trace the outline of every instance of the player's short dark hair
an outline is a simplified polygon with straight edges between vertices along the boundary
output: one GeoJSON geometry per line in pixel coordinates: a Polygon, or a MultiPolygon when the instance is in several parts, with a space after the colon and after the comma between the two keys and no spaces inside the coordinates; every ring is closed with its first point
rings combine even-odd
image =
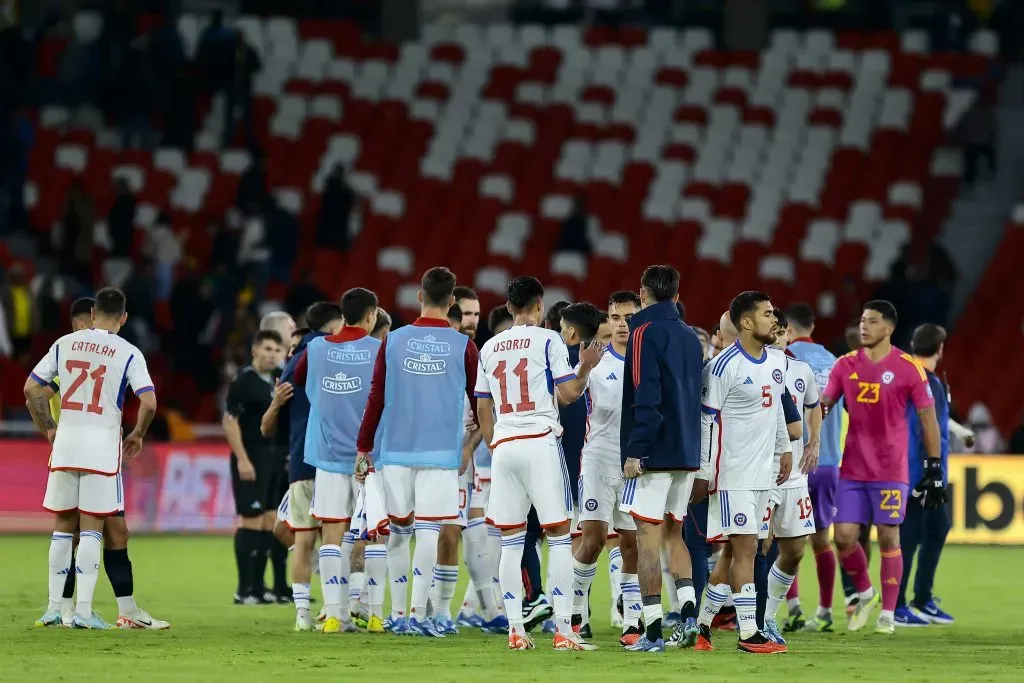
{"type": "Polygon", "coordinates": [[[730,304],[729,311],[730,319],[735,326],[739,327],[739,321],[744,315],[752,313],[756,310],[758,304],[770,301],[770,295],[759,291],[748,290],[741,293],[735,297],[730,304]]]}
{"type": "Polygon", "coordinates": [[[450,322],[457,323],[461,323],[462,317],[462,311],[458,304],[453,304],[448,310],[447,314],[447,318],[450,322]]]}
{"type": "Polygon", "coordinates": [[[370,290],[359,287],[347,290],[342,296],[340,306],[345,323],[349,325],[355,325],[363,320],[368,313],[377,309],[378,301],[376,294],[370,290]]]}
{"type": "Polygon", "coordinates": [[[512,314],[509,312],[507,306],[500,305],[493,308],[489,313],[487,319],[487,325],[493,335],[497,327],[507,322],[512,322],[513,318],[512,314]]]}
{"type": "Polygon", "coordinates": [[[343,313],[340,305],[329,301],[321,301],[310,305],[306,312],[306,322],[308,327],[315,331],[323,331],[331,323],[339,319],[343,319],[343,313]]]}
{"type": "Polygon", "coordinates": [[[96,292],[93,305],[93,308],[96,314],[113,317],[121,317],[126,311],[126,298],[122,290],[116,287],[107,286],[102,288],[96,292]]]}
{"type": "Polygon", "coordinates": [[[478,296],[474,289],[470,287],[461,285],[455,287],[453,291],[453,295],[456,301],[460,301],[464,299],[475,300],[479,300],[478,296]]]}
{"type": "Polygon", "coordinates": [[[70,317],[72,320],[77,317],[83,315],[91,316],[93,308],[95,304],[95,300],[90,297],[83,297],[78,299],[77,299],[71,304],[70,311],[70,317]]]}
{"type": "Polygon", "coordinates": [[[608,303],[609,307],[613,305],[632,303],[638,308],[642,306],[640,297],[636,292],[624,290],[614,292],[610,295],[608,303]]]}
{"type": "Polygon", "coordinates": [[[560,328],[561,315],[563,310],[570,305],[570,302],[562,300],[557,302],[547,310],[545,317],[545,325],[548,329],[559,330],[560,328]]]}
{"type": "Polygon", "coordinates": [[[864,310],[870,310],[879,313],[885,321],[890,323],[894,326],[898,324],[898,320],[897,311],[894,305],[890,301],[878,299],[867,302],[864,306],[864,310]]]}
{"type": "Polygon", "coordinates": [[[518,276],[509,281],[506,288],[506,295],[509,306],[514,310],[521,311],[529,307],[543,298],[544,290],[543,286],[537,278],[530,276],[518,276]]]}
{"type": "Polygon", "coordinates": [[[456,276],[447,268],[438,266],[428,269],[421,278],[421,286],[425,305],[437,307],[447,307],[449,300],[453,295],[456,285],[456,276]]]}
{"type": "Polygon", "coordinates": [[[312,332],[311,328],[305,327],[298,327],[292,331],[291,336],[292,338],[297,336],[301,338],[312,332]]]}
{"type": "Polygon", "coordinates": [[[789,322],[785,312],[781,309],[776,308],[774,311],[778,324],[782,328],[788,328],[789,322]]]}
{"type": "Polygon", "coordinates": [[[942,326],[930,323],[926,323],[917,327],[913,333],[911,343],[911,350],[913,354],[925,358],[934,356],[937,354],[947,338],[947,332],[942,326]]]}
{"type": "Polygon", "coordinates": [[[588,342],[596,336],[599,326],[607,317],[595,306],[587,302],[570,304],[561,311],[561,321],[570,326],[574,327],[581,338],[588,342]]]}
{"type": "Polygon", "coordinates": [[[258,330],[253,337],[253,346],[257,346],[266,341],[271,341],[278,345],[283,345],[283,340],[280,334],[275,330],[258,330]]]}
{"type": "Polygon", "coordinates": [[[670,265],[653,265],[646,268],[641,279],[641,286],[648,291],[652,298],[657,302],[666,301],[677,295],[680,281],[680,273],[670,265]]]}
{"type": "Polygon", "coordinates": [[[805,330],[810,330],[813,326],[815,322],[815,313],[813,308],[807,303],[798,302],[792,304],[785,309],[785,314],[793,326],[805,330]]]}
{"type": "Polygon", "coordinates": [[[374,328],[371,333],[372,336],[378,333],[385,327],[391,327],[392,321],[390,314],[384,309],[378,306],[377,313],[377,321],[374,328]]]}

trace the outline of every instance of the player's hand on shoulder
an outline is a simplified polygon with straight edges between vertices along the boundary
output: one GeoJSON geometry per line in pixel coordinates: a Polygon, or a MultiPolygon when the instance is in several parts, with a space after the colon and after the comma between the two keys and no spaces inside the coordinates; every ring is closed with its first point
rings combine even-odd
{"type": "Polygon", "coordinates": [[[637,458],[628,458],[625,462],[623,469],[623,477],[628,480],[637,478],[643,471],[642,462],[637,458]]]}
{"type": "Polygon", "coordinates": [[[599,363],[604,354],[605,348],[600,342],[594,340],[589,343],[585,343],[581,345],[580,354],[580,367],[594,368],[599,363]]]}
{"type": "Polygon", "coordinates": [[[801,473],[805,474],[809,474],[817,468],[819,457],[819,442],[809,442],[805,447],[799,466],[801,473]]]}
{"type": "Polygon", "coordinates": [[[141,451],[143,440],[141,436],[134,432],[132,432],[124,438],[122,446],[122,455],[125,460],[130,460],[138,456],[141,451]]]}
{"type": "Polygon", "coordinates": [[[292,397],[294,393],[294,388],[291,383],[278,380],[274,392],[272,403],[277,406],[287,403],[292,397]]]}
{"type": "Polygon", "coordinates": [[[780,466],[779,473],[776,484],[780,485],[789,479],[792,469],[792,452],[784,452],[780,459],[780,466]]]}
{"type": "Polygon", "coordinates": [[[691,491],[690,504],[697,504],[708,498],[709,488],[709,482],[705,479],[698,478],[694,479],[693,485],[691,491]]]}

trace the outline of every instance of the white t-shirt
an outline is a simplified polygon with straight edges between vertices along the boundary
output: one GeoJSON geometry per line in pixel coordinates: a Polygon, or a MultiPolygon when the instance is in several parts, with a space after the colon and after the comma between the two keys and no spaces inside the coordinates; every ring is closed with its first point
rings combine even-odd
{"type": "MultiPolygon", "coordinates": [[[[805,410],[817,407],[820,399],[819,392],[814,372],[810,365],[803,361],[787,357],[788,363],[786,374],[786,385],[802,416],[805,410]]],[[[792,459],[792,467],[789,479],[778,487],[782,489],[796,488],[807,484],[807,475],[799,470],[799,463],[803,455],[804,443],[803,438],[791,441],[792,459]]]]}
{"type": "Polygon", "coordinates": [[[554,391],[555,385],[577,378],[568,360],[568,349],[558,333],[538,326],[516,325],[492,338],[480,348],[480,361],[475,392],[477,397],[494,399],[496,420],[491,448],[507,439],[540,436],[550,431],[557,437],[562,433],[554,391]]]}
{"type": "Polygon", "coordinates": [[[44,386],[58,377],[61,395],[61,413],[50,461],[50,470],[77,470],[112,475],[121,470],[122,408],[128,386],[138,395],[154,389],[145,358],[138,348],[117,335],[104,330],[88,329],[71,333],[57,340],[32,372],[32,378],[44,386]]]}
{"type": "Polygon", "coordinates": [[[586,467],[595,467],[602,476],[622,476],[620,431],[622,408],[622,392],[624,372],[624,357],[617,355],[610,344],[596,367],[589,373],[585,396],[588,411],[587,428],[582,454],[582,461],[586,467]]]}
{"type": "Polygon", "coordinates": [[[791,450],[782,405],[785,388],[786,357],[781,351],[765,348],[760,359],[749,357],[737,340],[704,367],[702,395],[702,460],[701,477],[709,480],[709,490],[769,490],[775,486],[776,456],[791,450]]]}

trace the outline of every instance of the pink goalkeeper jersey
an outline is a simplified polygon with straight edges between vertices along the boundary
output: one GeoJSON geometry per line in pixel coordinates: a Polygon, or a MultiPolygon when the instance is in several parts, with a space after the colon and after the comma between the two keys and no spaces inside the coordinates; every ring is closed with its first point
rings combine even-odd
{"type": "Polygon", "coordinates": [[[909,355],[894,347],[888,355],[876,363],[870,360],[863,349],[849,353],[839,359],[833,368],[822,399],[834,404],[840,397],[845,397],[845,404],[849,417],[849,425],[840,472],[841,479],[871,482],[890,481],[908,484],[908,430],[907,409],[910,403],[918,410],[932,406],[934,402],[924,369],[909,355]]]}

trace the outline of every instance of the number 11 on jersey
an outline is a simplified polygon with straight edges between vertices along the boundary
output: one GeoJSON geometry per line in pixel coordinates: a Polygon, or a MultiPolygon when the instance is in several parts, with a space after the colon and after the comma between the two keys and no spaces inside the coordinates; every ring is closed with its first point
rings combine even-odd
{"type": "Polygon", "coordinates": [[[513,412],[527,412],[535,410],[535,404],[530,398],[527,368],[528,362],[526,358],[521,358],[510,373],[518,378],[520,399],[514,406],[509,402],[508,393],[507,363],[503,359],[498,363],[492,373],[499,383],[500,395],[499,414],[507,414],[513,412]]]}

